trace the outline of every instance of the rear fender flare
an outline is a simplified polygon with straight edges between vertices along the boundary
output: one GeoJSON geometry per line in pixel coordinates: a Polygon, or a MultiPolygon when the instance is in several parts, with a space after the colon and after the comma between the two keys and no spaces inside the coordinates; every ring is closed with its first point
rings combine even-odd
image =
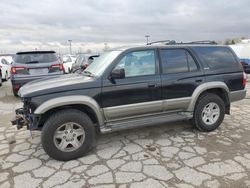
{"type": "Polygon", "coordinates": [[[208,83],[204,83],[198,86],[194,91],[192,95],[192,98],[187,110],[187,111],[191,111],[190,112],[194,111],[195,106],[198,99],[201,94],[205,91],[211,89],[223,89],[227,94],[229,98],[229,102],[230,100],[230,93],[229,89],[225,83],[221,82],[206,82],[208,83]]]}

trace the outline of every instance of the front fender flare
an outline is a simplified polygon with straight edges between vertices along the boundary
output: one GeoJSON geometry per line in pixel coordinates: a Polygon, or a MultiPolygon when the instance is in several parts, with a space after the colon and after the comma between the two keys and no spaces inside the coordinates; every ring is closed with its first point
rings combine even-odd
{"type": "Polygon", "coordinates": [[[83,96],[78,95],[74,96],[67,96],[51,99],[43,103],[35,110],[34,114],[40,115],[38,114],[43,114],[49,110],[50,110],[57,107],[69,105],[75,105],[80,104],[85,105],[91,108],[95,113],[98,120],[99,125],[103,125],[104,123],[102,112],[100,107],[96,101],[92,98],[87,96],[83,96]]]}

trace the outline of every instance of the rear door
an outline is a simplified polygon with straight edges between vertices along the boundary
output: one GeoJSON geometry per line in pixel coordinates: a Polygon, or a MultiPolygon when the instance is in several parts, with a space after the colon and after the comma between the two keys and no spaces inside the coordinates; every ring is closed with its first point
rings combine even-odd
{"type": "Polygon", "coordinates": [[[190,103],[192,94],[196,87],[203,83],[204,81],[203,73],[200,66],[194,57],[188,49],[182,48],[172,48],[170,49],[159,49],[160,59],[161,59],[162,77],[162,91],[163,105],[164,111],[185,111],[190,103]]]}
{"type": "Polygon", "coordinates": [[[157,113],[162,111],[161,90],[161,82],[158,67],[158,61],[156,61],[156,52],[154,48],[149,50],[131,51],[124,55],[118,62],[114,68],[119,67],[124,68],[125,72],[125,79],[117,79],[112,82],[108,77],[103,80],[102,97],[102,105],[105,116],[108,121],[127,118],[132,118],[138,116],[142,116],[157,113]]]}

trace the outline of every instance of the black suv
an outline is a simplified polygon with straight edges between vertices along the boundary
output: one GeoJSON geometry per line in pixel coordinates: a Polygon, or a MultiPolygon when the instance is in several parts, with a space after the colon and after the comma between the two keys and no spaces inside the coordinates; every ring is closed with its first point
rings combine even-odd
{"type": "Polygon", "coordinates": [[[213,131],[222,123],[225,114],[230,114],[230,103],[244,98],[246,94],[246,76],[237,57],[229,47],[207,43],[175,43],[171,42],[161,46],[151,45],[129,48],[118,48],[104,53],[97,59],[84,71],[78,74],[66,75],[30,82],[20,89],[19,94],[24,104],[23,109],[16,109],[16,117],[13,123],[17,125],[18,129],[25,125],[30,130],[42,130],[42,143],[45,151],[53,158],[59,160],[69,160],[83,156],[90,150],[94,142],[96,132],[104,133],[160,123],[181,120],[191,120],[200,131],[213,131]]]}

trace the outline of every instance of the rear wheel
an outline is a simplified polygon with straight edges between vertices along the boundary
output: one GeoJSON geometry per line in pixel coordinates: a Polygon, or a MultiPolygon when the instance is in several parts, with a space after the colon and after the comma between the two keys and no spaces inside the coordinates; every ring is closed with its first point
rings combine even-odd
{"type": "Polygon", "coordinates": [[[210,94],[205,94],[198,99],[195,109],[194,114],[193,121],[195,125],[199,130],[204,131],[208,131],[206,132],[212,131],[218,128],[222,122],[224,118],[225,114],[225,106],[224,102],[219,96],[215,94],[209,93],[210,94]]]}
{"type": "Polygon", "coordinates": [[[95,134],[95,129],[93,124],[90,118],[84,113],[78,110],[70,109],[62,110],[54,114],[46,121],[42,131],[42,144],[44,149],[49,156],[57,160],[64,161],[75,159],[84,155],[91,149],[94,142],[95,134]]]}
{"type": "Polygon", "coordinates": [[[14,88],[12,86],[13,95],[16,97],[18,97],[18,91],[14,88]]]}

